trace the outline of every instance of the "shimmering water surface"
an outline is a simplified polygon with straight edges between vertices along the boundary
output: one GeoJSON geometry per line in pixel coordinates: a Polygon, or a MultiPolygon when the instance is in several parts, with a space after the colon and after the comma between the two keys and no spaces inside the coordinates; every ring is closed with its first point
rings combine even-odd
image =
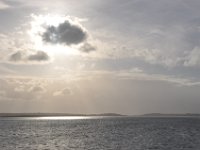
{"type": "Polygon", "coordinates": [[[200,150],[200,118],[161,118],[119,117],[85,117],[87,118],[79,117],[51,118],[45,117],[47,118],[0,118],[0,150],[50,150],[115,150],[200,150]]]}

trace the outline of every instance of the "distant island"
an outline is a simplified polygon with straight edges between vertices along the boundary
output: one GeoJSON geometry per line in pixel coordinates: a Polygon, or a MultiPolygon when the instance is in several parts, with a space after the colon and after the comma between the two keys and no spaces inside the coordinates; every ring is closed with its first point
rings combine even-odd
{"type": "Polygon", "coordinates": [[[200,114],[191,113],[179,114],[169,114],[155,113],[150,113],[148,114],[144,114],[140,116],[145,117],[185,117],[183,116],[188,117],[200,117],[200,114]]]}
{"type": "Polygon", "coordinates": [[[94,114],[81,114],[65,113],[0,113],[0,117],[51,117],[66,116],[126,116],[124,115],[123,115],[115,113],[110,113],[94,114]]]}

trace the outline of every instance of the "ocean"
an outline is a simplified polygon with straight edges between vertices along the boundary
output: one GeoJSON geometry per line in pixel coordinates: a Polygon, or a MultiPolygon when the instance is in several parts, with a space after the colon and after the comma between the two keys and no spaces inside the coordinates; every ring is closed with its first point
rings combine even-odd
{"type": "Polygon", "coordinates": [[[46,117],[42,118],[0,118],[0,150],[200,150],[200,118],[196,117],[145,117],[75,117],[46,117]]]}

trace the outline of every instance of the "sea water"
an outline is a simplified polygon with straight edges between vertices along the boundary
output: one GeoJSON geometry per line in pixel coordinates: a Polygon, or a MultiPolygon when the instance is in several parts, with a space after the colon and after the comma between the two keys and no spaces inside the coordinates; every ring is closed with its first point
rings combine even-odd
{"type": "Polygon", "coordinates": [[[196,117],[163,117],[165,118],[157,117],[151,117],[147,118],[143,117],[70,117],[46,117],[44,118],[0,118],[0,150],[200,150],[200,118],[196,117]]]}

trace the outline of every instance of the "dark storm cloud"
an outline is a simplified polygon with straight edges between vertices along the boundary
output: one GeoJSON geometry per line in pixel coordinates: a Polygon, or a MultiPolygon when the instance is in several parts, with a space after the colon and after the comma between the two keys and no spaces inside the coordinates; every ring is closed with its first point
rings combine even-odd
{"type": "Polygon", "coordinates": [[[28,55],[28,60],[33,61],[45,61],[49,60],[49,56],[44,52],[42,51],[38,51],[38,52],[29,56],[28,55]]]}
{"type": "Polygon", "coordinates": [[[84,42],[87,38],[87,34],[80,26],[76,25],[73,24],[68,21],[64,21],[66,22],[60,24],[56,27],[57,26],[49,26],[45,29],[47,30],[42,34],[43,41],[48,42],[46,43],[58,44],[56,43],[68,45],[77,44],[84,42]]]}
{"type": "Polygon", "coordinates": [[[36,51],[38,52],[31,54],[26,53],[28,52],[18,51],[10,55],[9,60],[13,62],[37,62],[48,61],[49,59],[49,58],[48,54],[42,51],[36,51]]]}

